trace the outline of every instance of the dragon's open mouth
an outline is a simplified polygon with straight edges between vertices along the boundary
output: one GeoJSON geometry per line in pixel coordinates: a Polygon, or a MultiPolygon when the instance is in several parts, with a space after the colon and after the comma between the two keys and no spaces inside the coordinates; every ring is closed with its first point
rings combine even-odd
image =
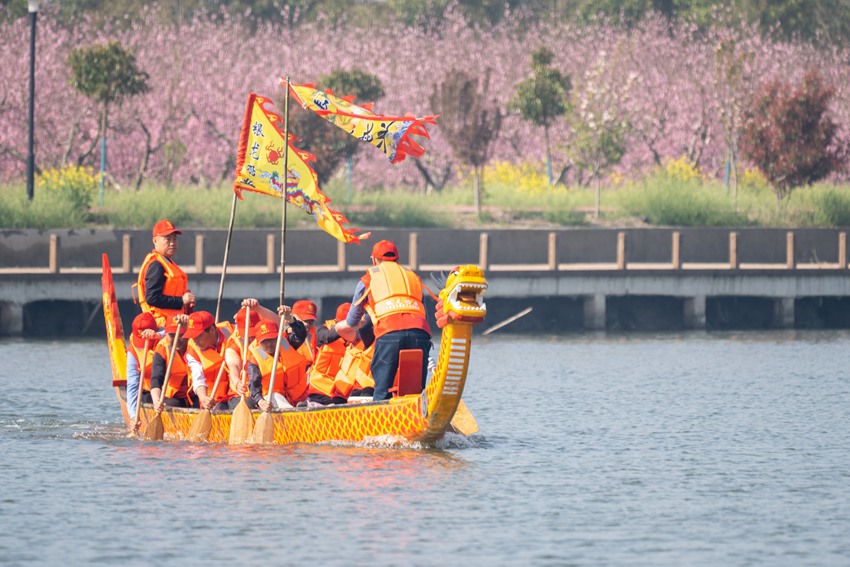
{"type": "Polygon", "coordinates": [[[481,270],[475,266],[459,266],[448,275],[446,288],[441,294],[445,299],[444,308],[446,312],[453,312],[453,319],[470,322],[480,322],[486,314],[486,305],[484,301],[484,295],[487,290],[488,286],[481,270]]]}

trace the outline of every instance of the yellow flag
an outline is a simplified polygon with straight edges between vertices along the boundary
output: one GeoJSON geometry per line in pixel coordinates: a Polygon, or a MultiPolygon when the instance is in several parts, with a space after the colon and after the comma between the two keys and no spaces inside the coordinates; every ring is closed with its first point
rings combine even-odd
{"type": "Polygon", "coordinates": [[[293,145],[297,139],[290,133],[287,144],[282,117],[274,109],[270,99],[251,93],[249,97],[239,143],[234,190],[241,200],[243,190],[261,193],[280,198],[285,191],[287,201],[297,206],[313,217],[321,228],[341,241],[360,243],[357,229],[343,227],[349,221],[344,215],[329,208],[331,201],[319,188],[316,173],[309,164],[315,160],[313,155],[293,145]],[[289,151],[287,158],[287,172],[284,176],[284,152],[289,151]]]}

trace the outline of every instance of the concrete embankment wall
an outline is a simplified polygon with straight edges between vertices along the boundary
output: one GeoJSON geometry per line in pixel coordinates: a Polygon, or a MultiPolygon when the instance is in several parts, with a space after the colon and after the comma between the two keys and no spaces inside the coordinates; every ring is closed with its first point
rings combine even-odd
{"type": "MultiPolygon", "coordinates": [[[[289,230],[286,241],[286,298],[310,298],[319,303],[323,317],[330,317],[338,303],[349,299],[355,283],[368,263],[372,243],[385,238],[397,243],[403,263],[418,269],[430,285],[427,273],[471,262],[485,268],[490,286],[487,296],[488,318],[482,330],[530,306],[534,310],[505,329],[527,332],[558,332],[591,329],[621,330],[807,328],[850,328],[850,285],[844,229],[707,229],[441,230],[380,230],[364,246],[342,245],[318,230],[289,230]]],[[[0,333],[32,335],[103,334],[100,312],[100,254],[107,253],[113,268],[125,325],[137,311],[130,298],[130,285],[151,245],[150,231],[92,230],[0,230],[0,333]]],[[[242,297],[252,296],[274,306],[279,295],[279,232],[274,230],[246,230],[233,233],[222,313],[231,315],[242,297]]],[[[176,259],[186,270],[200,307],[215,311],[226,230],[183,231],[176,259]]]]}

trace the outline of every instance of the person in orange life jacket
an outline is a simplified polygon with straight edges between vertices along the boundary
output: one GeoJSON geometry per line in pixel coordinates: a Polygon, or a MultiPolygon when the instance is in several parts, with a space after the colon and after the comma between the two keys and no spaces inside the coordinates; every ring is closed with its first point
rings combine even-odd
{"type": "Polygon", "coordinates": [[[390,397],[388,390],[392,387],[398,366],[399,352],[404,349],[417,349],[423,351],[422,386],[424,390],[427,373],[427,361],[431,343],[430,328],[426,318],[420,279],[414,272],[398,264],[398,250],[394,243],[384,240],[373,245],[371,260],[373,265],[357,284],[350,309],[344,325],[337,325],[337,331],[344,336],[353,337],[353,331],[363,326],[363,314],[367,312],[375,328],[375,344],[371,370],[375,385],[373,400],[384,400],[390,397]]]}
{"type": "Polygon", "coordinates": [[[334,379],[340,367],[340,363],[348,342],[339,335],[336,330],[336,323],[344,320],[350,308],[351,304],[347,302],[338,306],[334,320],[328,320],[322,325],[315,328],[315,335],[316,353],[310,371],[310,382],[308,400],[324,405],[333,404],[343,404],[348,402],[345,397],[337,394],[333,389],[334,379]]]}
{"type": "Polygon", "coordinates": [[[304,325],[307,333],[307,337],[305,341],[306,348],[309,349],[309,357],[311,363],[314,360],[318,349],[316,335],[318,330],[314,327],[317,316],[317,308],[316,304],[308,300],[298,300],[292,306],[292,314],[300,320],[304,325]]]}
{"type": "Polygon", "coordinates": [[[190,373],[192,390],[198,398],[201,408],[212,409],[231,409],[229,402],[235,397],[235,393],[230,390],[227,378],[222,375],[217,392],[212,391],[220,368],[224,361],[223,356],[225,337],[221,330],[216,326],[213,315],[205,311],[199,311],[193,313],[189,316],[185,336],[189,341],[185,358],[190,373]]]}
{"type": "MultiPolygon", "coordinates": [[[[259,304],[258,300],[253,298],[247,298],[242,301],[242,307],[234,316],[235,325],[233,334],[226,341],[224,354],[231,391],[236,392],[238,396],[250,395],[246,384],[241,380],[243,360],[242,350],[244,342],[245,319],[248,306],[250,310],[248,345],[254,340],[253,327],[262,319],[275,319],[275,313],[259,304]]],[[[252,409],[256,406],[249,396],[245,401],[252,409]]],[[[235,402],[238,403],[238,397],[235,402]]]]}
{"type": "Polygon", "coordinates": [[[270,401],[274,393],[275,407],[291,407],[307,397],[306,360],[297,350],[305,342],[306,332],[303,323],[292,317],[288,307],[283,318],[286,325],[281,343],[274,392],[268,392],[271,376],[271,371],[279,329],[278,322],[270,320],[261,320],[254,328],[256,335],[254,342],[250,345],[247,360],[248,385],[251,398],[259,409],[265,411],[271,407],[270,401]]]}
{"type": "Polygon", "coordinates": [[[165,328],[166,336],[157,343],[152,365],[151,380],[151,396],[153,400],[155,410],[159,412],[166,406],[173,407],[187,407],[191,405],[197,405],[197,399],[189,388],[189,370],[185,360],[185,354],[188,344],[188,340],[182,332],[176,344],[175,356],[168,382],[167,388],[163,391],[165,375],[168,364],[168,359],[175,336],[178,322],[182,325],[182,329],[186,329],[188,321],[188,315],[176,315],[169,320],[165,328]]]}
{"type": "Polygon", "coordinates": [[[139,300],[143,311],[152,313],[160,327],[164,327],[169,318],[178,314],[191,312],[196,298],[188,288],[188,280],[184,271],[174,262],[173,258],[177,250],[177,236],[183,234],[169,220],[165,219],[156,223],[152,231],[154,250],[144,259],[137,281],[139,300]]]}
{"type": "MultiPolygon", "coordinates": [[[[127,352],[127,363],[126,372],[127,384],[126,389],[128,413],[133,420],[136,414],[136,404],[140,387],[143,388],[143,401],[150,402],[150,382],[151,368],[155,346],[161,337],[157,331],[158,327],[153,316],[148,313],[140,313],[133,321],[131,335],[127,352]],[[147,360],[140,364],[144,352],[145,342],[148,347],[147,360]],[[141,383],[142,369],[147,383],[141,383]]],[[[133,430],[138,431],[140,423],[134,421],[133,430]]]]}

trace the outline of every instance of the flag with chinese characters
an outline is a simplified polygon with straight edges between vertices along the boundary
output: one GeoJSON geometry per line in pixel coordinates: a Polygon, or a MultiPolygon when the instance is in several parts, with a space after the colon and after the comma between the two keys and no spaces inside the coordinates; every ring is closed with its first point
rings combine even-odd
{"type": "MultiPolygon", "coordinates": [[[[389,116],[374,114],[371,103],[360,106],[353,104],[354,96],[336,97],[331,90],[319,91],[312,84],[298,85],[290,84],[290,92],[298,103],[304,108],[312,111],[360,140],[368,142],[383,151],[391,163],[402,162],[408,155],[417,159],[423,155],[424,149],[420,144],[413,140],[412,136],[430,137],[425,124],[436,124],[435,120],[438,116],[415,117],[409,114],[402,116],[389,116]]],[[[286,82],[282,79],[281,84],[286,88],[286,82]]]]}
{"type": "Polygon", "coordinates": [[[349,221],[344,215],[329,208],[331,201],[319,188],[316,173],[309,164],[315,160],[313,155],[294,146],[297,139],[290,132],[288,145],[285,141],[283,118],[274,108],[270,99],[251,93],[249,97],[239,142],[234,190],[241,200],[243,189],[280,198],[285,191],[287,201],[300,208],[313,217],[321,228],[336,238],[347,243],[361,243],[356,229],[343,227],[349,221]],[[284,176],[284,155],[287,145],[289,149],[287,160],[287,171],[284,176]]]}

